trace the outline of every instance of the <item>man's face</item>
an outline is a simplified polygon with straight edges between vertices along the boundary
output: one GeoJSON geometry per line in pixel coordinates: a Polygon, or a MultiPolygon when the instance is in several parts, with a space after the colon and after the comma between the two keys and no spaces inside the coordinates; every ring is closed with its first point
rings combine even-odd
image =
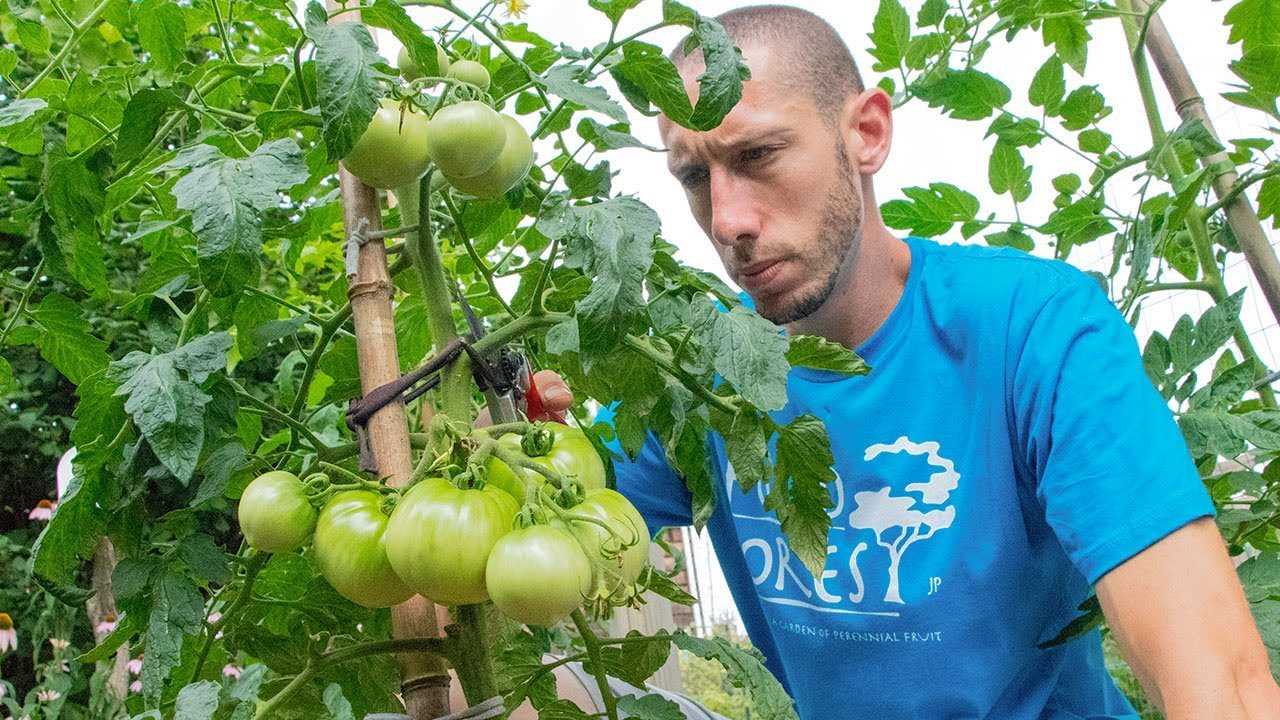
{"type": "MultiPolygon", "coordinates": [[[[860,187],[847,156],[836,116],[825,121],[809,92],[784,78],[766,47],[743,48],[753,76],[744,86],[742,98],[717,129],[697,133],[660,118],[660,131],[669,151],[668,168],[683,186],[694,217],[711,240],[730,277],[751,295],[760,314],[780,325],[802,319],[820,308],[835,288],[846,265],[856,258],[862,212],[860,187]]],[[[696,97],[696,78],[703,68],[696,58],[684,61],[682,71],[690,97],[696,97]]]]}

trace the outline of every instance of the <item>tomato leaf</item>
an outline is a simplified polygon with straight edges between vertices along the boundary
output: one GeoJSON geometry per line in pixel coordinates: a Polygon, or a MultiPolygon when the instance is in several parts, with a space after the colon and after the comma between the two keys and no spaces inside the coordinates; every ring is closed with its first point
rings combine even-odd
{"type": "Polygon", "coordinates": [[[791,548],[815,577],[819,577],[827,560],[827,540],[831,522],[826,510],[833,504],[828,484],[836,479],[829,439],[822,421],[810,415],[801,415],[778,429],[776,479],[765,499],[765,508],[775,511],[791,548]]]}
{"type": "Polygon", "coordinates": [[[175,720],[210,720],[217,709],[221,686],[216,682],[205,680],[185,686],[178,692],[175,709],[175,720]]]}
{"type": "Polygon", "coordinates": [[[395,37],[405,46],[409,54],[424,76],[440,76],[435,42],[430,36],[423,32],[410,17],[402,5],[391,0],[376,0],[372,5],[361,8],[361,17],[365,23],[390,30],[395,37]]]}
{"type": "MultiPolygon", "coordinates": [[[[635,629],[625,635],[638,641],[601,647],[601,663],[606,673],[637,687],[644,687],[646,681],[666,663],[670,656],[671,644],[669,636],[665,630],[659,630],[656,635],[645,641],[639,641],[644,635],[635,629]]],[[[589,672],[594,672],[591,661],[583,661],[583,668],[589,672]]]]}
{"type": "Polygon", "coordinates": [[[102,534],[107,519],[99,506],[106,498],[108,479],[101,470],[108,454],[96,443],[80,448],[73,462],[73,476],[52,517],[32,547],[33,571],[58,586],[73,587],[80,561],[90,556],[102,534]]]}
{"type": "Polygon", "coordinates": [[[301,151],[293,139],[281,139],[262,144],[248,158],[230,158],[209,145],[197,145],[185,150],[160,169],[189,168],[188,172],[173,186],[173,194],[179,207],[192,212],[192,228],[198,239],[197,253],[203,282],[215,295],[228,295],[257,280],[263,237],[263,209],[278,205],[278,193],[306,180],[308,176],[301,151]]]}
{"type": "Polygon", "coordinates": [[[643,142],[629,133],[629,126],[624,123],[619,123],[609,126],[605,126],[591,118],[583,118],[577,126],[577,132],[582,139],[591,143],[598,152],[630,147],[641,148],[655,152],[662,152],[661,148],[654,147],[643,142]]]}
{"type": "MultiPolygon", "coordinates": [[[[750,78],[750,72],[743,59],[740,51],[720,24],[673,0],[663,0],[663,22],[683,24],[690,27],[693,45],[701,50],[704,72],[698,77],[699,97],[686,121],[670,115],[672,121],[695,130],[704,131],[716,128],[742,97],[742,82],[750,78]]],[[[679,85],[680,93],[684,94],[682,80],[679,85]]]]}
{"type": "Polygon", "coordinates": [[[914,187],[903,188],[903,192],[910,200],[892,200],[883,204],[880,208],[886,224],[894,229],[909,229],[913,235],[928,237],[946,233],[958,222],[966,222],[976,218],[979,208],[977,197],[948,183],[934,182],[928,188],[914,187]]]}
{"type": "Polygon", "coordinates": [[[331,683],[325,689],[323,695],[323,702],[333,720],[355,720],[351,703],[345,697],[341,686],[336,683],[331,683]]]}
{"type": "Polygon", "coordinates": [[[173,71],[183,59],[188,46],[185,17],[181,7],[169,0],[146,0],[135,6],[134,14],[138,30],[138,42],[148,54],[157,68],[167,73],[173,71]]]}
{"type": "Polygon", "coordinates": [[[107,367],[110,361],[107,351],[107,343],[93,336],[81,306],[64,295],[54,293],[45,297],[37,308],[32,311],[32,316],[43,332],[38,336],[37,341],[42,357],[49,362],[73,383],[82,384],[93,374],[107,367]]]}
{"type": "Polygon", "coordinates": [[[992,190],[999,194],[1009,193],[1018,202],[1024,201],[1030,196],[1031,188],[1030,178],[1032,173],[1032,168],[1026,164],[1020,151],[1012,144],[1000,140],[995,146],[989,160],[988,177],[992,190]]]}
{"type": "Polygon", "coordinates": [[[898,0],[881,0],[873,20],[872,31],[868,36],[874,45],[868,51],[877,62],[871,66],[873,70],[880,72],[897,70],[905,57],[911,38],[911,20],[906,10],[898,0]]]}
{"type": "Polygon", "coordinates": [[[743,689],[749,694],[751,701],[752,717],[761,720],[798,720],[792,701],[777,679],[764,665],[762,656],[757,650],[736,645],[723,638],[717,637],[702,638],[689,635],[681,631],[673,634],[672,639],[676,646],[701,658],[716,661],[726,670],[726,679],[735,687],[743,689]]]}
{"type": "Polygon", "coordinates": [[[233,342],[226,332],[217,332],[196,339],[168,353],[152,354],[135,351],[110,365],[109,376],[121,384],[115,394],[127,397],[125,407],[162,464],[184,484],[190,481],[203,446],[205,408],[211,398],[198,387],[210,374],[225,368],[227,352],[233,342]]]}
{"type": "Polygon", "coordinates": [[[723,438],[727,459],[737,483],[743,492],[748,492],[760,483],[772,480],[773,470],[769,460],[769,451],[765,431],[764,416],[748,407],[733,415],[717,411],[711,415],[713,425],[723,438]]]}
{"type": "Polygon", "coordinates": [[[962,70],[949,69],[928,82],[912,84],[912,91],[931,107],[944,109],[954,119],[979,120],[988,117],[1011,100],[1012,94],[1005,84],[991,75],[969,68],[962,70]]]}
{"type": "Polygon", "coordinates": [[[139,157],[151,142],[160,126],[162,118],[170,109],[181,106],[179,100],[170,90],[143,89],[133,95],[125,107],[114,152],[114,160],[118,163],[124,163],[139,157]]]}
{"type": "Polygon", "coordinates": [[[608,92],[600,87],[587,85],[578,78],[582,69],[572,65],[560,65],[552,68],[534,80],[548,92],[592,110],[606,115],[617,122],[627,122],[628,118],[623,107],[609,97],[608,92]]]}
{"type": "Polygon", "coordinates": [[[1030,253],[1035,247],[1034,239],[1021,230],[1012,227],[1006,230],[988,234],[986,238],[988,244],[995,247],[1012,247],[1030,253]]]}
{"type": "Polygon", "coordinates": [[[536,635],[524,629],[503,636],[494,655],[494,666],[499,686],[507,689],[508,707],[517,706],[527,697],[535,707],[540,709],[555,702],[557,696],[555,678],[552,673],[543,672],[542,657],[552,649],[547,635],[536,635]]]}
{"type": "Polygon", "coordinates": [[[1237,569],[1247,597],[1250,602],[1260,602],[1267,599],[1280,597],[1280,553],[1272,552],[1262,553],[1245,561],[1237,569]]]}
{"type": "MultiPolygon", "coordinates": [[[[377,73],[372,64],[380,61],[375,43],[364,23],[342,22],[330,25],[324,6],[313,0],[306,9],[306,30],[315,45],[316,85],[323,126],[322,133],[330,161],[337,161],[347,154],[367,127],[378,106],[382,91],[375,79],[377,73]]],[[[433,52],[431,62],[436,63],[433,52]]]]}
{"type": "Polygon", "coordinates": [[[104,193],[100,177],[88,169],[82,161],[68,158],[52,163],[49,167],[45,192],[45,208],[54,222],[58,243],[66,268],[79,284],[96,295],[103,296],[107,293],[107,285],[102,234],[98,226],[98,218],[103,209],[104,193]]]}
{"type": "Polygon", "coordinates": [[[790,366],[786,357],[789,343],[778,326],[750,310],[738,305],[727,312],[717,312],[703,296],[705,308],[699,311],[711,321],[699,324],[695,332],[702,347],[703,357],[746,400],[761,411],[780,410],[786,403],[786,384],[790,366]]]}
{"type": "Polygon", "coordinates": [[[1073,247],[1090,242],[1115,231],[1114,225],[1100,214],[1103,207],[1103,199],[1087,196],[1079,199],[1067,206],[1051,213],[1046,223],[1039,228],[1041,232],[1058,236],[1058,257],[1065,257],[1073,247]]]}
{"type": "Polygon", "coordinates": [[[588,0],[588,5],[593,8],[606,15],[612,23],[616,25],[625,13],[640,4],[643,0],[588,0]]]}
{"type": "Polygon", "coordinates": [[[198,632],[204,624],[204,600],[192,581],[171,569],[162,575],[151,589],[153,601],[146,634],[146,648],[141,673],[143,694],[149,705],[155,706],[160,698],[164,683],[175,668],[179,665],[184,638],[198,632]]]}
{"type": "MultiPolygon", "coordinates": [[[[672,701],[658,694],[648,694],[642,696],[626,695],[619,697],[617,705],[618,710],[637,720],[685,720],[685,715],[678,705],[672,701]]],[[[642,687],[642,683],[631,683],[642,687]]]]}
{"type": "Polygon", "coordinates": [[[858,354],[841,344],[816,335],[790,335],[785,359],[793,366],[807,367],[851,375],[864,375],[872,370],[858,354]]]}
{"type": "Polygon", "coordinates": [[[697,602],[697,598],[687,592],[679,585],[674,582],[671,577],[649,565],[639,583],[647,590],[680,605],[691,606],[697,602]]]}
{"type": "Polygon", "coordinates": [[[1087,56],[1087,44],[1091,37],[1087,29],[1084,13],[1072,0],[1051,0],[1041,2],[1036,11],[1050,15],[1044,18],[1041,28],[1042,35],[1045,45],[1053,45],[1057,55],[1078,73],[1084,74],[1087,56]]]}

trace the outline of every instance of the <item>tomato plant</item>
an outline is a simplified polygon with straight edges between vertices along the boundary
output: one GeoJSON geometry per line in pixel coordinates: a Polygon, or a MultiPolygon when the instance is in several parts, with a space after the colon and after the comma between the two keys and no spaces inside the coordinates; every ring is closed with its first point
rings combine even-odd
{"type": "MultiPolygon", "coordinates": [[[[440,674],[452,666],[471,703],[497,695],[561,719],[590,717],[559,698],[542,659],[556,641],[595,672],[608,718],[619,716],[606,673],[643,681],[677,648],[720,662],[760,719],[794,718],[789,700],[756,655],[726,641],[678,632],[646,638],[597,638],[601,616],[658,594],[691,603],[666,574],[646,564],[647,528],[606,486],[603,441],[634,457],[651,436],[689,489],[694,524],[708,521],[717,495],[705,440],[718,433],[742,490],[767,493],[796,565],[822,577],[833,460],[822,422],[807,414],[779,422],[792,366],[855,374],[868,369],[841,344],[788,333],[752,312],[718,276],[690,266],[661,232],[660,214],[613,184],[624,153],[654,150],[630,126],[658,112],[686,128],[713,130],[739,100],[748,69],[722,26],[676,0],[591,0],[573,6],[604,19],[607,35],[554,38],[484,2],[362,0],[339,5],[211,1],[11,0],[0,11],[0,301],[2,476],[21,528],[0,533],[0,605],[19,650],[1,654],[0,702],[13,717],[347,718],[406,709],[420,720],[449,712],[440,674]],[[476,431],[476,357],[492,359],[505,347],[567,376],[577,401],[550,441],[519,416],[476,431]],[[479,329],[418,400],[386,404],[363,423],[346,423],[349,406],[459,342],[472,318],[479,329]],[[687,36],[709,57],[693,100],[662,47],[687,36]],[[424,532],[419,516],[455,507],[448,543],[424,532]],[[69,446],[77,450],[69,483],[54,491],[54,464],[69,446]],[[394,72],[373,33],[401,46],[394,72]],[[593,408],[617,406],[613,428],[594,422],[593,408]],[[307,495],[323,502],[310,544],[307,495]],[[460,605],[438,612],[413,592],[460,605]],[[293,483],[324,472],[328,486],[293,483]],[[485,590],[514,623],[491,612],[485,590]]],[[[1237,80],[1224,97],[1257,117],[1255,136],[1221,139],[1183,97],[1177,121],[1158,105],[1151,68],[1126,48],[1141,93],[1125,99],[1152,119],[1150,141],[1124,143],[1106,132],[1111,99],[1083,79],[1091,47],[1117,39],[1096,24],[1123,24],[1136,41],[1153,12],[1132,2],[926,2],[913,14],[897,0],[879,0],[869,39],[879,84],[897,105],[928,105],[958,122],[980,122],[991,150],[986,180],[995,203],[947,181],[887,192],[880,211],[890,227],[925,236],[946,234],[1079,260],[1079,247],[1106,242],[1116,257],[1097,277],[1134,324],[1145,302],[1177,290],[1205,296],[1209,309],[1153,331],[1142,354],[1153,385],[1177,411],[1190,450],[1221,510],[1217,522],[1233,554],[1269,647],[1279,654],[1276,410],[1267,371],[1238,319],[1242,298],[1227,267],[1256,262],[1266,239],[1252,212],[1273,226],[1280,211],[1280,173],[1273,153],[1277,95],[1267,3],[1244,0],[1224,9],[1237,80]],[[1024,41],[1038,68],[1027,87],[1010,87],[989,50],[1024,41]],[[1050,171],[1037,155],[1052,146],[1070,154],[1050,171]],[[1052,206],[1036,206],[1032,189],[1052,195],[1052,206]]]]}

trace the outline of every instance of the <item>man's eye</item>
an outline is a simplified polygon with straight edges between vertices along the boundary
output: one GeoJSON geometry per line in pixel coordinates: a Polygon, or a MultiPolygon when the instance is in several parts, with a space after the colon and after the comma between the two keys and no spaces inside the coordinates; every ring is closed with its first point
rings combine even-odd
{"type": "Polygon", "coordinates": [[[767,158],[775,152],[776,148],[768,146],[757,146],[749,149],[743,152],[741,156],[742,161],[747,162],[757,162],[767,158]]]}

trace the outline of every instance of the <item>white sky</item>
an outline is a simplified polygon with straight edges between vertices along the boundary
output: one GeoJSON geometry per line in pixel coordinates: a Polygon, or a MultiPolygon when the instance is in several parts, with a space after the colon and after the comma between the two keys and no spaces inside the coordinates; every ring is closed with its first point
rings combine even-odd
{"type": "MultiPolygon", "coordinates": [[[[981,200],[983,215],[994,211],[999,219],[1013,219],[1012,201],[993,195],[987,184],[988,157],[995,138],[983,138],[988,123],[951,120],[916,100],[895,112],[895,141],[889,160],[875,180],[879,202],[901,197],[901,187],[946,180],[974,194],[981,200]]],[[[1267,116],[1228,103],[1219,96],[1235,79],[1226,66],[1239,54],[1239,46],[1229,46],[1222,18],[1232,3],[1182,0],[1166,5],[1160,13],[1206,101],[1210,115],[1222,138],[1268,136],[1267,116]]],[[[615,192],[633,193],[658,212],[663,222],[663,236],[680,247],[683,261],[727,278],[712,247],[689,214],[681,188],[666,172],[664,156],[641,149],[610,152],[611,165],[621,173],[614,180],[615,192]]],[[[1100,124],[1119,148],[1134,155],[1147,149],[1151,142],[1118,20],[1093,22],[1086,78],[1067,70],[1067,88],[1096,83],[1115,111],[1100,124]]],[[[591,44],[607,37],[608,21],[580,0],[533,0],[523,19],[531,29],[553,41],[578,46],[591,44]]],[[[1009,110],[1035,118],[1040,113],[1026,101],[1026,89],[1034,73],[1048,55],[1037,34],[1027,31],[1011,45],[998,40],[981,66],[1009,85],[1015,95],[1009,110]]],[[[871,68],[867,37],[878,2],[871,0],[818,1],[794,0],[790,4],[810,9],[829,21],[849,44],[869,86],[880,78],[871,68]]],[[[1036,224],[1048,216],[1054,192],[1048,182],[1056,174],[1073,171],[1087,178],[1088,163],[1046,140],[1025,154],[1033,168],[1034,195],[1021,206],[1022,217],[1036,224]]],[[[1144,337],[1154,328],[1168,330],[1183,312],[1196,317],[1210,305],[1200,294],[1188,292],[1149,297],[1137,334],[1144,337]]],[[[732,611],[732,601],[706,539],[689,550],[699,577],[699,594],[713,617],[732,611]]],[[[1274,369],[1280,344],[1274,320],[1254,289],[1248,293],[1242,318],[1264,362],[1274,369]]],[[[1110,267],[1110,237],[1073,251],[1070,260],[1082,268],[1106,270],[1110,267]]],[[[660,20],[661,1],[649,0],[626,15],[619,34],[632,32],[660,20]]],[[[654,121],[633,112],[633,134],[652,145],[661,146],[654,121]]],[[[745,4],[728,0],[696,0],[686,3],[708,16],[745,4]]],[[[1253,284],[1240,257],[1226,274],[1230,290],[1253,284]]],[[[1133,199],[1124,195],[1133,187],[1116,182],[1107,199],[1115,208],[1131,209],[1133,199]]],[[[1168,129],[1178,126],[1177,114],[1157,78],[1157,92],[1168,129]]],[[[683,29],[667,29],[645,39],[668,48],[683,36],[683,29]]],[[[441,11],[412,8],[415,19],[426,26],[440,21],[441,11]]],[[[381,32],[378,37],[383,56],[394,59],[398,46],[389,33],[381,32]]],[[[905,0],[913,18],[922,0],[905,0]]],[[[946,240],[963,243],[957,228],[946,240]]],[[[476,9],[478,2],[466,2],[463,6],[476,9]]]]}

